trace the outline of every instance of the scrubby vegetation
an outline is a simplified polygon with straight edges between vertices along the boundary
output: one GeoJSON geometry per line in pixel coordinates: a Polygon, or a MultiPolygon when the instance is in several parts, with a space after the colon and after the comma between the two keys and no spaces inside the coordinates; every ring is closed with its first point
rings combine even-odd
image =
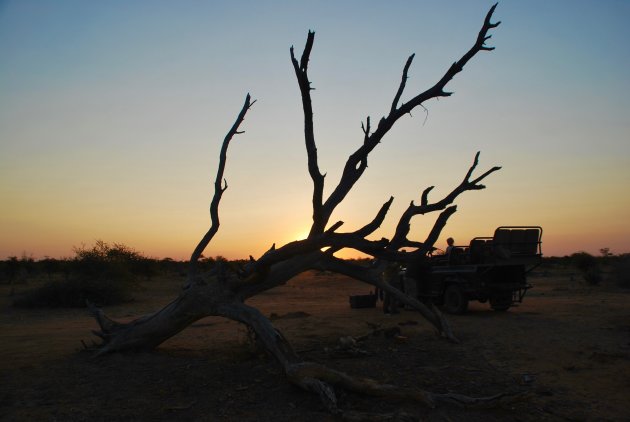
{"type": "Polygon", "coordinates": [[[86,300],[103,305],[109,305],[121,303],[132,300],[131,290],[133,285],[129,280],[121,279],[112,279],[108,280],[98,279],[88,279],[70,278],[72,279],[57,281],[51,281],[47,282],[42,286],[17,297],[13,302],[15,306],[24,307],[81,307],[86,306],[86,300]]]}
{"type": "Polygon", "coordinates": [[[586,283],[593,286],[605,283],[615,284],[620,287],[626,288],[630,288],[630,253],[615,254],[611,253],[609,248],[600,248],[601,255],[595,256],[583,251],[577,252],[569,256],[559,257],[544,257],[543,262],[542,269],[546,271],[551,268],[562,268],[566,271],[577,271],[586,283]]]}
{"type": "MultiPolygon", "coordinates": [[[[47,257],[38,261],[25,254],[20,258],[14,256],[0,262],[0,283],[15,285],[25,292],[15,295],[13,305],[20,307],[85,307],[87,300],[101,306],[118,304],[133,300],[135,291],[141,282],[149,282],[158,275],[185,277],[188,263],[174,260],[170,258],[158,259],[150,258],[130,247],[121,243],[109,243],[99,240],[89,247],[84,245],[73,248],[74,258],[58,259],[47,257]]],[[[219,263],[233,267],[240,267],[247,261],[230,261],[221,256],[202,258],[200,266],[201,271],[209,271],[219,263]]]]}
{"type": "Polygon", "coordinates": [[[614,258],[613,267],[613,275],[617,284],[621,287],[626,288],[630,288],[630,254],[623,254],[614,258]]]}
{"type": "MultiPolygon", "coordinates": [[[[187,273],[187,262],[177,261],[170,258],[157,259],[147,257],[129,246],[119,243],[110,244],[103,241],[96,241],[92,247],[83,246],[73,248],[74,257],[61,259],[47,257],[37,260],[25,253],[20,257],[12,256],[0,263],[0,283],[15,285],[22,292],[14,296],[13,305],[21,307],[84,307],[87,300],[102,306],[118,304],[133,300],[135,291],[141,282],[149,282],[156,276],[185,277],[187,273]]],[[[545,257],[541,269],[545,271],[549,268],[563,268],[567,271],[576,270],[581,274],[585,282],[591,285],[597,285],[606,280],[625,288],[630,288],[630,254],[613,254],[605,247],[601,256],[595,256],[585,252],[579,252],[563,257],[545,257]]],[[[229,260],[221,256],[201,258],[199,264],[200,271],[209,271],[218,264],[227,266],[236,272],[247,264],[247,260],[229,260]]],[[[369,262],[369,259],[357,259],[355,263],[369,262]]]]}
{"type": "Polygon", "coordinates": [[[602,281],[602,272],[597,258],[586,252],[583,251],[575,253],[571,256],[573,265],[579,270],[587,284],[596,285],[602,281]]]}
{"type": "Polygon", "coordinates": [[[98,240],[93,247],[89,248],[85,246],[74,248],[75,258],[64,263],[70,267],[64,278],[60,279],[53,279],[52,273],[62,267],[56,265],[53,260],[48,259],[42,262],[42,267],[47,270],[49,280],[45,284],[18,297],[14,301],[14,306],[31,307],[80,307],[85,306],[86,300],[103,305],[108,305],[120,303],[131,300],[138,273],[146,271],[146,267],[141,263],[147,259],[138,252],[122,244],[111,244],[98,240]]]}

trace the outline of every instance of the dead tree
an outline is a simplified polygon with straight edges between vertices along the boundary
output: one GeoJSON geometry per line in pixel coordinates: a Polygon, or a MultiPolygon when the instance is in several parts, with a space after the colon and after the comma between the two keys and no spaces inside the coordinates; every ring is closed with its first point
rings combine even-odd
{"type": "Polygon", "coordinates": [[[432,406],[442,402],[467,406],[496,402],[500,397],[478,399],[452,394],[437,394],[426,391],[383,385],[368,379],[359,379],[324,366],[302,361],[284,337],[261,312],[245,303],[251,297],[284,284],[297,275],[310,269],[323,269],[346,275],[382,289],[416,310],[444,337],[457,341],[447,321],[436,307],[429,307],[381,280],[380,276],[388,261],[415,261],[425,259],[451,215],[457,210],[454,201],[463,192],[483,189],[482,180],[500,168],[495,166],[477,177],[472,175],[478,163],[478,152],[460,184],[439,201],[431,202],[428,197],[433,187],[424,189],[418,206],[412,201],[401,217],[391,239],[371,240],[367,239],[382,223],[393,201],[393,197],[383,204],[373,220],[354,232],[339,232],[343,222],[329,223],[334,211],[366,170],[369,155],[399,119],[430,99],[451,96],[444,88],[477,53],[494,49],[485,45],[489,30],[500,24],[491,22],[495,4],[488,13],[473,46],[458,61],[454,62],[436,84],[405,102],[401,102],[414,54],[409,57],[403,69],[402,77],[388,113],[373,129],[369,116],[363,125],[363,142],[348,158],[339,182],[328,197],[324,198],[325,175],[320,172],[313,125],[313,116],[308,66],[315,35],[310,30],[299,62],[291,46],[290,54],[301,94],[304,117],[305,142],[308,159],[308,170],[313,184],[312,207],[312,224],[308,237],[279,247],[273,246],[258,259],[250,258],[250,262],[237,274],[225,268],[204,274],[198,270],[197,261],[219,228],[219,202],[228,185],[223,178],[226,162],[226,153],[232,139],[237,134],[246,114],[254,103],[248,94],[236,120],[223,141],[210,210],[211,226],[192,254],[187,283],[177,298],[159,311],[127,323],[114,322],[95,306],[89,306],[101,329],[94,333],[103,339],[97,354],[123,351],[152,349],[198,320],[208,316],[222,316],[245,324],[256,334],[257,340],[282,367],[290,382],[318,394],[331,412],[340,413],[331,385],[376,396],[390,396],[417,401],[432,406]],[[422,242],[408,239],[412,217],[439,211],[433,227],[422,242]],[[333,254],[344,248],[352,248],[375,258],[374,264],[366,267],[339,259],[333,254]],[[413,249],[404,254],[402,248],[413,249]]]}

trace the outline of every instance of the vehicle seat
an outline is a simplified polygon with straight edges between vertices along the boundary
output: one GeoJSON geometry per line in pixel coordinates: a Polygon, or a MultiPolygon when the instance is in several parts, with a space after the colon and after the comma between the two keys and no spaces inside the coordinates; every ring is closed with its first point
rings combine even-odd
{"type": "Polygon", "coordinates": [[[538,254],[540,232],[538,228],[513,228],[501,227],[495,231],[493,239],[493,248],[496,255],[503,258],[508,258],[513,255],[525,255],[530,256],[538,254]]]}
{"type": "Polygon", "coordinates": [[[460,247],[454,247],[451,251],[448,256],[448,265],[458,265],[463,263],[464,257],[464,249],[460,247]]]}
{"type": "Polygon", "coordinates": [[[490,255],[491,239],[484,239],[476,238],[472,239],[469,246],[470,258],[472,264],[479,264],[484,262],[486,257],[490,255]]]}

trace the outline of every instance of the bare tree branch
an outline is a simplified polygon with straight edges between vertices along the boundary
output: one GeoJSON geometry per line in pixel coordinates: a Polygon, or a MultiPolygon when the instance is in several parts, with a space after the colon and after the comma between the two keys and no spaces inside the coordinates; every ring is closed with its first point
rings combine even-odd
{"type": "MultiPolygon", "coordinates": [[[[399,220],[395,233],[390,244],[390,248],[397,249],[408,244],[407,236],[410,230],[410,223],[412,218],[417,215],[423,215],[432,212],[444,210],[462,193],[471,190],[480,190],[486,187],[478,183],[489,175],[501,169],[501,167],[496,166],[487,171],[472,181],[470,179],[478,163],[480,153],[477,151],[472,165],[468,170],[462,182],[440,201],[434,203],[430,203],[428,198],[433,186],[429,187],[423,191],[420,205],[415,205],[413,201],[410,204],[399,220]]],[[[452,207],[451,211],[438,218],[429,236],[422,247],[425,252],[430,251],[449,217],[456,211],[456,207],[452,207]]]]}
{"type": "Polygon", "coordinates": [[[249,108],[255,103],[255,99],[252,103],[250,94],[248,94],[236,120],[225,137],[221,147],[219,163],[214,184],[214,195],[210,205],[211,226],[195,248],[191,256],[190,261],[189,271],[191,275],[197,273],[197,262],[203,252],[219,229],[220,223],[218,210],[222,195],[227,188],[227,181],[223,178],[227,159],[227,150],[232,139],[236,134],[243,133],[238,131],[239,127],[243,121],[249,108]],[[224,179],[224,186],[220,185],[224,179]]]}
{"type": "Polygon", "coordinates": [[[309,236],[321,233],[324,229],[321,224],[321,210],[323,199],[324,177],[319,170],[317,150],[314,133],[312,102],[310,92],[312,90],[311,83],[308,78],[308,63],[313,46],[315,33],[309,30],[305,47],[299,64],[295,57],[293,47],[290,48],[291,59],[298,82],[301,94],[304,117],[304,124],[305,142],[307,153],[309,174],[313,182],[313,196],[312,200],[313,210],[313,224],[309,236]],[[321,227],[321,230],[315,230],[316,227],[321,227]]]}
{"type": "Polygon", "coordinates": [[[408,71],[414,56],[410,56],[405,65],[401,82],[395,96],[389,114],[381,119],[375,131],[370,134],[369,119],[366,126],[362,126],[365,137],[362,145],[348,158],[339,183],[327,199],[320,207],[322,197],[324,180],[316,166],[312,166],[311,156],[316,156],[316,150],[312,136],[312,113],[310,93],[310,84],[306,75],[306,64],[311,50],[314,34],[310,32],[301,62],[301,68],[297,63],[291,49],[293,63],[300,87],[305,114],[305,133],[307,148],[309,152],[309,171],[314,181],[315,190],[314,195],[314,221],[311,230],[311,234],[323,233],[334,210],[343,200],[361,176],[367,167],[367,159],[369,154],[378,144],[400,118],[428,100],[434,98],[452,95],[443,91],[444,87],[455,75],[461,71],[467,62],[479,52],[493,50],[484,44],[489,37],[487,34],[489,30],[498,26],[501,22],[491,23],[491,17],[496,7],[496,3],[487,14],[476,41],[471,49],[449,68],[445,74],[433,87],[419,94],[406,103],[397,106],[406,84],[408,71]],[[313,169],[317,169],[316,175],[313,169]]]}
{"type": "Polygon", "coordinates": [[[390,113],[393,113],[397,109],[400,98],[405,88],[408,77],[408,71],[415,56],[413,53],[408,59],[404,67],[401,82],[398,89],[391,106],[390,113]]]}

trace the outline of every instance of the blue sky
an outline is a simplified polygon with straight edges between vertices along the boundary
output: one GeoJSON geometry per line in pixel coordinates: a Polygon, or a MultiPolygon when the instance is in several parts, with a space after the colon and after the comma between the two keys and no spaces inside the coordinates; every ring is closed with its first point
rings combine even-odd
{"type": "MultiPolygon", "coordinates": [[[[25,253],[37,256],[70,256],[72,246],[100,239],[126,243],[154,256],[187,257],[208,224],[207,210],[220,142],[236,116],[248,91],[257,100],[231,150],[226,175],[229,185],[221,207],[222,229],[206,254],[236,258],[262,253],[271,243],[288,241],[306,232],[310,219],[310,180],[306,171],[299,92],[288,54],[292,44],[300,54],[309,29],[317,31],[309,72],[314,88],[315,125],[322,171],[327,172],[327,192],[335,185],[346,158],[362,140],[360,124],[369,114],[374,121],[388,111],[406,58],[416,52],[404,100],[434,84],[454,61],[470,48],[492,3],[487,1],[266,1],[134,1],[1,1],[0,5],[0,196],[0,257],[25,253]]],[[[560,255],[583,249],[596,253],[601,246],[617,252],[630,252],[629,135],[630,2],[622,1],[504,1],[498,5],[494,19],[502,21],[489,43],[497,50],[477,55],[449,86],[454,96],[429,103],[397,126],[371,156],[368,171],[336,215],[350,229],[363,225],[392,194],[397,199],[386,223],[375,236],[390,237],[398,215],[426,186],[435,185],[435,200],[460,182],[476,151],[482,150],[480,169],[502,164],[503,169],[487,180],[487,190],[465,194],[444,235],[465,243],[475,235],[490,235],[496,225],[508,224],[542,224],[546,253],[560,255]]],[[[412,233],[421,240],[433,220],[429,217],[415,220],[412,233]]]]}

